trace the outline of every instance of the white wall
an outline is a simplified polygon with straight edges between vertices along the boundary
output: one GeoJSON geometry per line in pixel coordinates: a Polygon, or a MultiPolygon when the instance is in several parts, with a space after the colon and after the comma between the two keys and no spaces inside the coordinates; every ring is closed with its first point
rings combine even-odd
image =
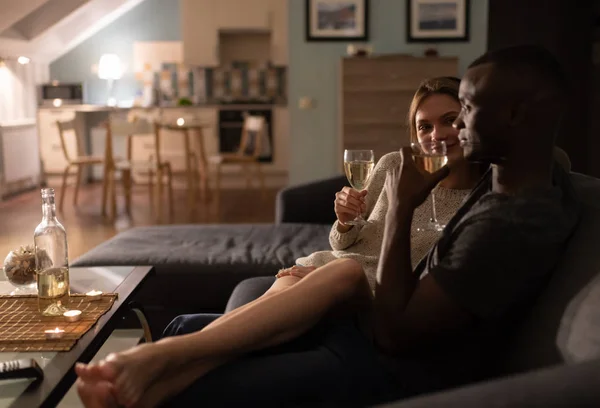
{"type": "Polygon", "coordinates": [[[49,65],[32,62],[26,65],[22,65],[15,61],[6,61],[6,66],[0,68],[0,123],[23,119],[36,118],[37,105],[36,86],[40,83],[48,81],[49,75],[49,65]]]}

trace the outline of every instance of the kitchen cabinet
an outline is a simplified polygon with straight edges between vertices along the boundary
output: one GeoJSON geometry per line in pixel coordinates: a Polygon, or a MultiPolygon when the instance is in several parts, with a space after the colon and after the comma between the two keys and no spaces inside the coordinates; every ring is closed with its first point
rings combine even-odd
{"type": "MultiPolygon", "coordinates": [[[[71,109],[40,109],[38,112],[38,127],[40,154],[43,168],[44,176],[53,175],[61,175],[68,164],[66,160],[62,148],[58,128],[56,124],[57,121],[66,121],[74,119],[76,114],[75,110],[71,109]]],[[[67,150],[74,158],[78,154],[77,147],[77,143],[74,132],[66,132],[65,139],[67,150]]],[[[83,140],[80,140],[80,146],[84,146],[83,140]]],[[[83,133],[79,132],[80,136],[83,133]]],[[[85,152],[78,152],[83,154],[85,152]]]]}
{"type": "Polygon", "coordinates": [[[271,19],[271,0],[216,0],[216,19],[219,30],[266,30],[270,29],[271,19]]]}
{"type": "Polygon", "coordinates": [[[281,66],[287,66],[288,62],[288,1],[282,0],[270,0],[271,14],[271,60],[274,65],[281,66]]]}
{"type": "Polygon", "coordinates": [[[287,0],[181,0],[181,13],[183,48],[183,61],[188,65],[211,66],[219,66],[219,32],[270,32],[270,59],[275,65],[284,66],[288,64],[288,9],[287,0]]]}
{"type": "Polygon", "coordinates": [[[219,66],[218,32],[218,27],[216,23],[215,17],[217,13],[217,6],[218,2],[213,0],[181,0],[180,4],[181,10],[181,16],[183,47],[183,57],[184,63],[188,65],[209,66],[219,66]]]}
{"type": "Polygon", "coordinates": [[[38,137],[35,118],[8,122],[0,123],[0,198],[10,194],[17,193],[40,183],[40,162],[38,146],[38,137]]]}

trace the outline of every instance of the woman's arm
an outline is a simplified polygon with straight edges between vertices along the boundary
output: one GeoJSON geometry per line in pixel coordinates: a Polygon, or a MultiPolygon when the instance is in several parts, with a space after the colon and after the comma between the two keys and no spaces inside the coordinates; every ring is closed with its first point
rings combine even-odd
{"type": "MultiPolygon", "coordinates": [[[[400,162],[400,156],[399,152],[393,152],[385,155],[378,161],[365,189],[367,190],[366,203],[367,207],[365,216],[366,220],[371,214],[382,192],[388,170],[397,167],[400,162]]],[[[333,225],[330,234],[329,239],[332,249],[337,250],[342,250],[346,249],[355,243],[358,237],[362,227],[358,226],[347,226],[340,223],[338,219],[333,225]]]]}

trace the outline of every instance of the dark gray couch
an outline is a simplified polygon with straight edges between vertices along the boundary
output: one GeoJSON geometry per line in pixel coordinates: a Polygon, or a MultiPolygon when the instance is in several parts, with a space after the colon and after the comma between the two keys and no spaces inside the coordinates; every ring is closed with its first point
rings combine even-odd
{"type": "MultiPolygon", "coordinates": [[[[76,265],[153,264],[157,266],[157,276],[142,289],[138,300],[167,314],[222,310],[235,284],[249,277],[262,277],[245,281],[236,288],[226,308],[231,309],[261,294],[273,280],[273,275],[279,267],[291,265],[296,257],[328,247],[327,236],[333,217],[333,194],[346,183],[342,177],[285,189],[278,196],[276,225],[152,227],[130,230],[101,245],[77,260],[76,265]],[[309,224],[313,216],[319,223],[309,224]]],[[[400,402],[390,405],[398,408],[427,407],[545,407],[550,406],[587,407],[600,407],[600,248],[600,180],[573,173],[573,182],[583,202],[582,220],[570,241],[564,257],[544,291],[514,334],[513,340],[505,349],[496,372],[497,380],[400,402]]]]}
{"type": "Polygon", "coordinates": [[[71,266],[154,265],[156,272],[138,292],[135,300],[143,306],[149,319],[154,336],[158,336],[171,319],[180,314],[187,313],[223,312],[233,290],[238,283],[248,278],[260,276],[274,276],[280,268],[292,266],[297,258],[319,250],[329,249],[328,234],[335,217],[333,210],[334,194],[348,182],[341,176],[280,190],[277,197],[275,224],[243,225],[178,225],[141,227],[128,230],[101,244],[74,261],[71,266]]]}

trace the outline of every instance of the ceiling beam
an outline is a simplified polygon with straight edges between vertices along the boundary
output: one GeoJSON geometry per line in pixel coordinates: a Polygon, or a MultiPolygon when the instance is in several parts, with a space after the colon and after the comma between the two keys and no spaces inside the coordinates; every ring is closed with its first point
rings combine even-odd
{"type": "Polygon", "coordinates": [[[14,24],[22,19],[48,1],[49,0],[28,0],[24,1],[14,0],[0,0],[0,33],[10,28],[14,24]]]}
{"type": "Polygon", "coordinates": [[[9,57],[24,55],[41,62],[51,62],[63,55],[73,48],[93,35],[101,29],[107,26],[132,8],[145,0],[90,0],[31,40],[27,41],[13,37],[13,38],[0,37],[0,56],[9,57]]]}

